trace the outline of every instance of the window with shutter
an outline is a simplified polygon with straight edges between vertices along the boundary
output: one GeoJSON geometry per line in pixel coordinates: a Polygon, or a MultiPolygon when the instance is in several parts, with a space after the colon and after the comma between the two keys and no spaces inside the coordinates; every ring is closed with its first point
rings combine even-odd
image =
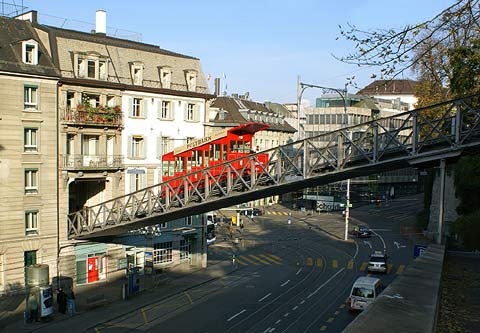
{"type": "Polygon", "coordinates": [[[142,104],[140,116],[143,118],[147,118],[148,112],[148,105],[149,99],[145,98],[144,100],[143,98],[143,102],[142,104]]]}
{"type": "Polygon", "coordinates": [[[132,158],[132,137],[130,136],[128,137],[127,150],[127,154],[128,158],[132,158]]]}
{"type": "Polygon", "coordinates": [[[142,139],[141,146],[141,158],[147,158],[147,137],[143,137],[142,139]]]}

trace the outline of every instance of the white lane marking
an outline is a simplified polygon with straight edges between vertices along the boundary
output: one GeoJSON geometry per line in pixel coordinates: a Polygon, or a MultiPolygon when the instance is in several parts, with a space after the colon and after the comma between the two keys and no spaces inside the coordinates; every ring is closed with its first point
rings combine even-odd
{"type": "Polygon", "coordinates": [[[300,268],[296,273],[296,275],[299,275],[302,270],[302,268],[300,268]]]}
{"type": "Polygon", "coordinates": [[[325,282],[320,286],[313,292],[310,294],[309,295],[307,298],[309,298],[313,296],[315,294],[322,288],[327,284],[340,273],[346,268],[343,268],[338,271],[325,282]]]}
{"type": "Polygon", "coordinates": [[[364,245],[368,245],[370,248],[371,250],[372,246],[371,243],[368,241],[364,241],[366,240],[363,241],[364,245]]]}
{"type": "Polygon", "coordinates": [[[268,332],[270,333],[276,330],[274,329],[276,328],[271,328],[268,332]]]}
{"type": "Polygon", "coordinates": [[[240,315],[246,311],[246,309],[243,309],[243,310],[231,317],[226,321],[230,321],[240,315]]]}
{"type": "Polygon", "coordinates": [[[262,298],[257,301],[260,302],[261,302],[270,296],[271,296],[271,293],[269,293],[263,297],[262,298]]]}
{"type": "Polygon", "coordinates": [[[283,287],[289,283],[291,281],[289,280],[288,280],[282,284],[281,287],[283,287]]]}
{"type": "Polygon", "coordinates": [[[300,304],[304,304],[305,302],[305,300],[302,300],[300,303],[300,304]]]}
{"type": "Polygon", "coordinates": [[[298,306],[296,306],[291,309],[294,311],[299,308],[298,307],[298,306]]]}
{"type": "Polygon", "coordinates": [[[284,316],[284,317],[288,317],[289,315],[289,313],[285,313],[284,316]]]}
{"type": "Polygon", "coordinates": [[[270,327],[266,329],[266,330],[262,332],[260,333],[265,333],[270,332],[268,331],[272,328],[270,327]]]}
{"type": "Polygon", "coordinates": [[[399,242],[395,241],[394,244],[397,248],[398,249],[407,247],[405,245],[401,245],[399,242]]]}
{"type": "Polygon", "coordinates": [[[275,324],[279,324],[282,320],[280,319],[276,321],[275,324]]]}
{"type": "Polygon", "coordinates": [[[358,254],[359,249],[358,244],[359,243],[355,242],[356,250],[354,255],[352,259],[355,259],[358,254]]]}
{"type": "Polygon", "coordinates": [[[372,230],[372,233],[378,237],[379,237],[383,245],[384,251],[385,254],[386,252],[386,245],[384,240],[379,234],[372,230]]]}

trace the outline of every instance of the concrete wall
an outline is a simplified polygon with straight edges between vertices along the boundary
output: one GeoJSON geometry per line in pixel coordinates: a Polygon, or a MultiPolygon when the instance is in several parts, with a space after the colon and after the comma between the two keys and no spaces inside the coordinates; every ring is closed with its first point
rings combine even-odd
{"type": "MultiPolygon", "coordinates": [[[[444,212],[443,235],[448,234],[448,224],[455,221],[458,217],[455,209],[456,209],[460,202],[455,195],[455,190],[453,172],[453,165],[449,165],[446,169],[445,177],[444,212]]],[[[440,172],[437,170],[432,190],[432,199],[430,207],[430,215],[428,227],[428,234],[433,238],[438,232],[438,224],[440,200],[440,172]]]]}

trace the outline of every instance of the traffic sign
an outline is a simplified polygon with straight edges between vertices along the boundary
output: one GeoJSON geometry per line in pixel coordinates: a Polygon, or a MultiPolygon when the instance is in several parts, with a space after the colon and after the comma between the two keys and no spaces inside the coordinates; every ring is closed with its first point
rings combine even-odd
{"type": "Polygon", "coordinates": [[[427,247],[427,245],[415,245],[414,248],[414,258],[416,258],[421,255],[426,251],[427,247]]]}

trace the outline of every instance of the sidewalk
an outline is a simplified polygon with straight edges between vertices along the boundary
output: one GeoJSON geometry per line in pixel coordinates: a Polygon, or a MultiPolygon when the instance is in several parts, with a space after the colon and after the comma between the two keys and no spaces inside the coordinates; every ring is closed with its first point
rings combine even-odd
{"type": "Polygon", "coordinates": [[[46,323],[24,324],[23,318],[19,318],[16,322],[1,329],[0,332],[60,332],[64,333],[79,332],[87,330],[95,331],[95,327],[102,323],[119,318],[129,313],[140,309],[151,304],[179,294],[186,291],[228,274],[235,270],[230,261],[220,261],[216,262],[209,262],[209,267],[182,274],[174,272],[163,273],[163,275],[168,278],[166,282],[161,284],[154,289],[146,290],[140,294],[128,300],[115,302],[87,311],[79,313],[72,317],[56,313],[52,317],[52,321],[46,323]]]}

